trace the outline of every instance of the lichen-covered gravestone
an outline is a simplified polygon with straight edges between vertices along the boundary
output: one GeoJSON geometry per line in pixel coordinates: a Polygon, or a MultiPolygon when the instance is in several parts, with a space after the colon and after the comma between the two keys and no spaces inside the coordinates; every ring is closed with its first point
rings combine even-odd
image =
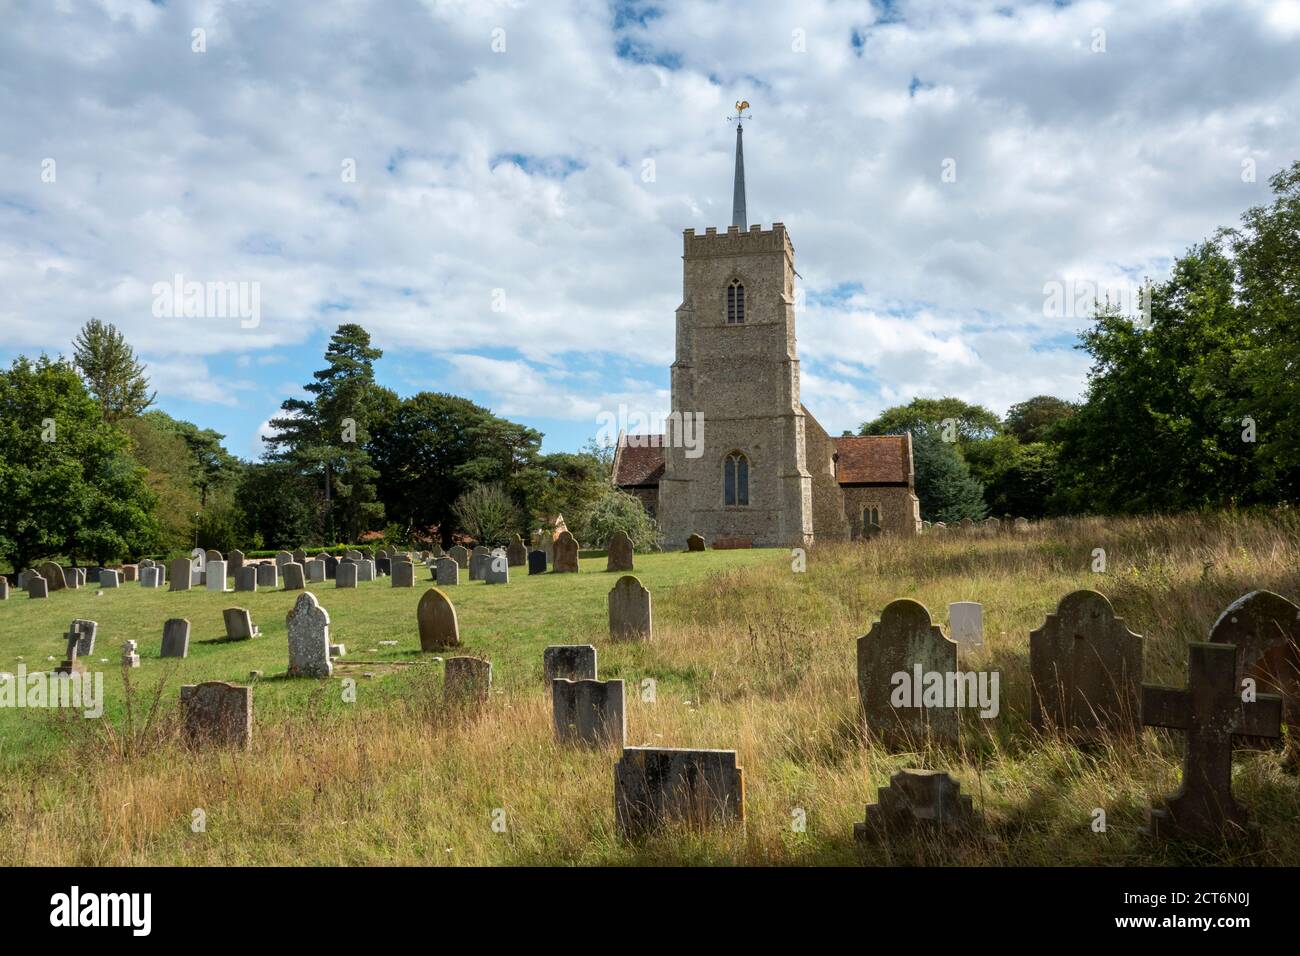
{"type": "Polygon", "coordinates": [[[705,538],[701,534],[695,533],[689,536],[687,540],[687,550],[691,552],[702,552],[706,550],[705,538]]]}
{"type": "Polygon", "coordinates": [[[1031,725],[1040,732],[1055,730],[1077,741],[1099,740],[1109,733],[1136,735],[1140,730],[1140,698],[1143,669],[1143,638],[1130,631],[1103,594],[1081,589],[1062,598],[1054,614],[1048,614],[1043,625],[1030,633],[1031,725]]]}
{"type": "Polygon", "coordinates": [[[232,607],[223,610],[223,617],[227,638],[233,640],[246,640],[260,636],[260,629],[251,622],[251,613],[245,608],[232,607]]]}
{"type": "Polygon", "coordinates": [[[62,590],[67,586],[64,569],[55,562],[47,561],[37,566],[36,570],[46,581],[51,592],[62,590]]]}
{"type": "Polygon", "coordinates": [[[187,658],[188,652],[191,626],[189,620],[183,619],[170,619],[164,623],[161,653],[161,658],[187,658]]]}
{"type": "Polygon", "coordinates": [[[560,533],[554,540],[553,549],[554,558],[553,573],[571,573],[579,571],[578,543],[571,533],[566,530],[560,533]]]}
{"type": "Polygon", "coordinates": [[[625,747],[614,769],[616,826],[624,838],[635,838],[651,832],[668,823],[680,823],[697,829],[745,822],[743,768],[737,766],[735,750],[697,750],[666,748],[625,747]]]}
{"type": "Polygon", "coordinates": [[[632,541],[624,531],[619,530],[612,535],[607,546],[607,571],[616,572],[629,572],[633,570],[633,557],[634,551],[632,541]]]}
{"type": "Polygon", "coordinates": [[[330,616],[311,591],[304,591],[298,598],[293,608],[286,616],[289,656],[288,674],[292,677],[310,677],[327,678],[332,675],[329,632],[330,616]]]}
{"type": "Polygon", "coordinates": [[[650,592],[634,575],[626,575],[619,579],[609,593],[607,601],[610,638],[615,641],[643,641],[652,639],[652,601],[650,592]]]}
{"type": "Polygon", "coordinates": [[[436,583],[440,586],[458,585],[460,567],[453,558],[444,556],[436,560],[435,575],[436,583]]]}
{"type": "Polygon", "coordinates": [[[171,560],[168,566],[169,591],[173,592],[190,590],[192,584],[190,559],[182,557],[171,560]]]}
{"type": "Polygon", "coordinates": [[[417,623],[422,651],[429,652],[460,645],[457,616],[454,606],[448,597],[437,588],[429,588],[417,604],[417,623]]]}
{"type": "Polygon", "coordinates": [[[1253,736],[1277,738],[1281,732],[1282,697],[1259,693],[1253,702],[1244,701],[1237,680],[1236,646],[1209,642],[1188,644],[1187,690],[1143,684],[1142,718],[1145,725],[1183,730],[1186,737],[1182,784],[1179,790],[1150,811],[1148,833],[1158,838],[1183,839],[1217,844],[1236,843],[1253,846],[1258,844],[1258,830],[1232,792],[1232,767],[1234,738],[1253,736]]]}
{"type": "MultiPolygon", "coordinates": [[[[1244,595],[1225,609],[1213,626],[1209,638],[1210,642],[1232,644],[1237,647],[1237,681],[1240,688],[1245,680],[1254,680],[1257,691],[1278,694],[1283,698],[1283,722],[1289,729],[1289,738],[1293,749],[1300,749],[1300,678],[1300,607],[1271,591],[1255,591],[1244,595]]],[[[1255,746],[1267,746],[1260,740],[1255,746]]]]}
{"type": "Polygon", "coordinates": [[[492,671],[491,663],[485,659],[464,656],[450,658],[445,661],[444,688],[444,702],[450,705],[479,705],[487,702],[490,695],[492,671]]]}
{"type": "Polygon", "coordinates": [[[903,835],[920,830],[928,833],[965,831],[971,829],[977,821],[971,798],[960,793],[960,785],[946,773],[928,770],[904,769],[893,775],[889,786],[878,788],[878,803],[865,808],[865,822],[854,824],[853,830],[856,841],[865,841],[887,835],[903,835]]]}
{"type": "Polygon", "coordinates": [[[583,680],[594,680],[597,676],[597,648],[593,645],[552,645],[543,650],[543,665],[544,679],[548,687],[554,679],[583,680]]]}
{"type": "Polygon", "coordinates": [[[924,606],[907,598],[886,605],[879,620],[857,643],[857,667],[860,704],[866,728],[890,746],[916,746],[928,739],[938,744],[955,744],[959,731],[959,713],[954,701],[951,707],[944,694],[947,675],[957,673],[956,645],[945,637],[924,606]]]}
{"type": "Polygon", "coordinates": [[[506,550],[508,565],[512,567],[524,566],[527,562],[527,549],[519,535],[515,533],[506,550]]]}
{"type": "Polygon", "coordinates": [[[227,746],[245,749],[252,745],[252,689],[218,681],[181,686],[180,695],[183,724],[187,740],[194,746],[227,746]]]}
{"type": "Polygon", "coordinates": [[[530,575],[543,574],[547,572],[547,564],[546,553],[540,549],[528,551],[528,570],[530,575]]]}
{"type": "Polygon", "coordinates": [[[626,727],[624,708],[624,680],[601,681],[593,679],[570,680],[561,678],[552,680],[553,724],[559,742],[599,746],[614,744],[622,748],[625,739],[626,727]]]}

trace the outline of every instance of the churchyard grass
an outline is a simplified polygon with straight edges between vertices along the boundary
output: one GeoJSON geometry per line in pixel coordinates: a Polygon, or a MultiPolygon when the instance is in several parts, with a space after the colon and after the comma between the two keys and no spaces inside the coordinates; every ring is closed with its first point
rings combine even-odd
{"type": "Polygon", "coordinates": [[[462,648],[421,655],[414,612],[430,573],[418,567],[415,589],[393,589],[386,578],[339,591],[331,582],[309,586],[332,616],[330,641],[348,646],[332,680],[287,679],[285,617],[299,592],[218,593],[152,591],[131,583],[96,598],[94,588],[0,602],[0,670],[49,669],[73,617],[99,621],[98,645],[86,666],[105,673],[106,712],[102,722],[45,711],[0,710],[0,864],[861,864],[1023,864],[1300,863],[1300,782],[1279,753],[1237,753],[1233,788],[1263,830],[1263,850],[1253,853],[1155,843],[1139,832],[1151,803],[1179,786],[1182,735],[1146,730],[1138,742],[1087,752],[1035,734],[1029,726],[1028,635],[1070,590],[1103,591],[1130,628],[1146,638],[1145,681],[1183,686],[1187,642],[1205,639],[1220,610],[1249,590],[1265,589],[1300,598],[1300,518],[1287,513],[1044,522],[1021,534],[958,534],[813,548],[804,573],[794,573],[788,549],[635,556],[635,574],[654,594],[654,639],[645,643],[610,643],[605,598],[619,575],[604,572],[605,557],[583,557],[581,574],[528,575],[515,567],[506,586],[464,583],[445,589],[458,609],[462,648]],[[612,810],[613,751],[556,745],[541,670],[546,645],[596,644],[601,679],[625,679],[628,745],[735,748],[745,772],[747,826],[696,834],[671,829],[631,845],[617,839],[612,810]],[[917,599],[945,626],[950,601],[982,602],[986,643],[960,652],[960,669],[1000,672],[1001,714],[989,721],[966,712],[958,749],[896,754],[865,742],[857,730],[854,644],[891,600],[917,599]],[[859,847],[851,830],[895,770],[920,766],[951,772],[985,818],[978,837],[859,847]],[[169,729],[180,684],[216,679],[244,684],[254,669],[266,675],[254,685],[254,739],[251,751],[189,751],[169,729]],[[493,663],[493,698],[477,715],[443,709],[439,656],[483,656],[493,663]],[[138,640],[142,666],[130,672],[133,719],[161,700],[159,731],[130,750],[107,743],[104,724],[121,727],[125,719],[120,646],[138,640]],[[163,621],[186,616],[193,624],[188,660],[159,660],[163,621]],[[221,609],[247,606],[263,635],[250,641],[224,642],[221,609]],[[1091,572],[1096,547],[1106,549],[1107,572],[1091,572]],[[344,702],[345,677],[356,680],[356,703],[344,702]],[[1096,808],[1106,811],[1106,833],[1092,830],[1096,808]],[[195,810],[203,810],[206,827],[195,833],[195,810]]]}

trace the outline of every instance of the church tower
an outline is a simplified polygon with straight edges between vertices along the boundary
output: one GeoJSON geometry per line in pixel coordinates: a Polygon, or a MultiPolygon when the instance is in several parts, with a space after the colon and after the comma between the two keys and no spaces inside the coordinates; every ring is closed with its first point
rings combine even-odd
{"type": "Polygon", "coordinates": [[[683,302],[676,312],[676,359],[671,370],[671,415],[665,432],[664,473],[660,480],[658,516],[667,549],[683,548],[690,533],[700,533],[711,546],[718,538],[760,546],[808,546],[813,540],[813,489],[805,453],[805,413],[800,400],[800,378],[795,329],[793,246],[783,224],[747,226],[743,158],[743,103],[738,103],[732,225],[723,233],[710,226],[702,236],[685,229],[683,302]],[[697,441],[689,442],[692,423],[697,441]]]}

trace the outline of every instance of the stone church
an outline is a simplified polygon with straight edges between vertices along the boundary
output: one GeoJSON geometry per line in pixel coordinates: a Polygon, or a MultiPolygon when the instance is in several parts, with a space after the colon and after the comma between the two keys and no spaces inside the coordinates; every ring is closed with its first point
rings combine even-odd
{"type": "Polygon", "coordinates": [[[637,496],[658,521],[666,549],[684,549],[688,536],[698,532],[713,547],[808,546],[819,540],[844,540],[881,531],[910,536],[920,532],[919,502],[914,492],[911,435],[831,438],[801,402],[794,301],[795,250],[783,223],[775,222],[770,230],[746,222],[742,127],[738,115],[732,224],[723,234],[711,226],[701,235],[684,230],[684,298],[676,313],[676,359],[671,368],[671,412],[664,435],[619,435],[613,467],[612,484],[637,496]],[[686,441],[693,424],[703,441],[686,441]]]}

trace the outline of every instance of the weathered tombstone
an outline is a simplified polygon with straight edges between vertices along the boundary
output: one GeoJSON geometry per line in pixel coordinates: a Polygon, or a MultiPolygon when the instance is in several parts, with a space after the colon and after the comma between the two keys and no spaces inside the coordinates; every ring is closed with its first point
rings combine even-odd
{"type": "Polygon", "coordinates": [[[579,571],[578,543],[571,533],[566,530],[557,535],[553,544],[554,563],[552,569],[554,573],[571,573],[579,571]]]}
{"type": "Polygon", "coordinates": [[[610,639],[616,641],[643,641],[652,639],[652,601],[650,592],[634,575],[623,575],[609,592],[607,600],[610,639]]]}
{"type": "Polygon", "coordinates": [[[359,583],[370,582],[376,580],[376,565],[374,559],[364,558],[358,564],[357,574],[359,583]]]}
{"type": "Polygon", "coordinates": [[[687,550],[693,552],[702,552],[706,549],[704,537],[701,534],[695,533],[689,536],[687,542],[687,550]]]}
{"type": "Polygon", "coordinates": [[[597,678],[597,649],[592,645],[552,645],[544,649],[543,656],[544,679],[548,686],[555,679],[580,680],[593,680],[597,678]]]}
{"type": "Polygon", "coordinates": [[[205,565],[215,561],[224,561],[224,556],[219,550],[210,549],[205,552],[205,565]]]}
{"type": "Polygon", "coordinates": [[[978,821],[970,797],[960,794],[960,785],[946,773],[927,770],[905,769],[893,774],[889,786],[878,788],[878,803],[865,808],[865,823],[854,823],[853,829],[855,840],[865,841],[887,835],[906,835],[918,830],[928,834],[960,832],[972,829],[978,821]]]}
{"type": "Polygon", "coordinates": [[[1030,526],[1029,520],[1023,517],[1017,517],[1014,521],[1014,530],[1018,532],[1024,532],[1029,530],[1030,526]]]}
{"type": "Polygon", "coordinates": [[[557,739],[561,742],[593,746],[624,745],[626,726],[624,707],[624,680],[601,681],[593,679],[572,680],[560,678],[552,681],[553,722],[557,739]]]}
{"type": "Polygon", "coordinates": [[[301,565],[305,564],[307,560],[307,555],[304,549],[299,548],[292,552],[292,561],[301,565]]]}
{"type": "Polygon", "coordinates": [[[340,561],[336,570],[335,583],[336,588],[353,588],[357,587],[359,566],[356,562],[346,558],[340,561]]]}
{"type": "Polygon", "coordinates": [[[959,523],[959,527],[963,530],[971,530],[974,526],[974,521],[969,517],[963,517],[959,523]]]}
{"type": "Polygon", "coordinates": [[[279,563],[263,562],[256,565],[256,581],[258,588],[274,589],[278,587],[279,581],[279,563]]]}
{"type": "Polygon", "coordinates": [[[954,602],[949,604],[949,628],[951,640],[961,646],[975,647],[983,645],[983,632],[982,605],[977,602],[954,602]]]}
{"type": "Polygon", "coordinates": [[[165,574],[173,581],[168,591],[188,591],[190,587],[190,558],[173,558],[165,574]]]}
{"type": "Polygon", "coordinates": [[[286,550],[278,550],[274,557],[274,562],[277,572],[286,564],[292,561],[293,557],[292,553],[286,550]]]}
{"type": "Polygon", "coordinates": [[[510,567],[518,567],[526,565],[528,557],[528,551],[521,538],[518,534],[514,534],[506,550],[507,561],[510,567]]]}
{"type": "Polygon", "coordinates": [[[48,582],[38,574],[32,573],[28,575],[26,583],[26,589],[29,599],[44,599],[48,598],[48,582]]]}
{"type": "Polygon", "coordinates": [[[290,561],[283,565],[282,569],[284,577],[283,590],[300,590],[306,587],[306,583],[303,565],[299,563],[290,561]]]}
{"type": "Polygon", "coordinates": [[[1041,733],[1054,729],[1079,742],[1098,739],[1109,733],[1136,735],[1140,730],[1140,699],[1143,669],[1143,638],[1129,630],[1105,596],[1092,590],[1080,590],[1063,597],[1054,614],[1048,614],[1043,625],[1030,633],[1031,725],[1041,733]]]}
{"type": "Polygon", "coordinates": [[[245,564],[245,556],[242,551],[235,549],[230,552],[228,556],[228,565],[229,571],[232,576],[236,576],[238,572],[245,564]]]}
{"type": "Polygon", "coordinates": [[[455,545],[447,553],[457,564],[462,569],[468,570],[469,566],[469,557],[470,553],[467,549],[460,545],[455,545]]]}
{"type": "Polygon", "coordinates": [[[328,679],[332,674],[329,633],[330,618],[328,612],[321,606],[312,592],[306,591],[298,597],[293,609],[286,616],[289,653],[289,676],[323,677],[328,679]]]}
{"type": "Polygon", "coordinates": [[[307,561],[304,567],[306,580],[311,583],[319,583],[325,581],[325,562],[318,558],[307,561]]]}
{"type": "Polygon", "coordinates": [[[931,530],[942,534],[948,530],[945,522],[940,521],[933,523],[931,530]]]}
{"type": "Polygon", "coordinates": [[[235,584],[234,591],[239,592],[256,592],[258,588],[258,565],[246,565],[235,572],[234,578],[235,584]]]}
{"type": "Polygon", "coordinates": [[[206,590],[211,591],[225,592],[229,590],[227,586],[227,568],[225,560],[208,560],[206,567],[206,590]]]}
{"type": "Polygon", "coordinates": [[[189,570],[191,587],[203,587],[206,583],[206,568],[200,568],[192,562],[189,570]]]}
{"type": "Polygon", "coordinates": [[[183,685],[179,691],[186,738],[194,746],[226,746],[245,749],[251,746],[253,713],[252,708],[252,689],[218,681],[213,681],[195,685],[183,685]]]}
{"type": "Polygon", "coordinates": [[[337,572],[338,560],[334,555],[326,553],[321,558],[325,563],[325,580],[335,580],[337,572]]]}
{"type": "Polygon", "coordinates": [[[140,572],[140,585],[144,588],[151,588],[155,589],[161,586],[161,569],[155,566],[142,568],[140,572]]]}
{"type": "Polygon", "coordinates": [[[10,590],[10,586],[7,578],[0,575],[0,600],[6,600],[9,598],[10,590]]]}
{"type": "Polygon", "coordinates": [[[633,570],[633,543],[627,534],[623,531],[619,530],[612,535],[607,545],[607,571],[629,572],[633,570]]]}
{"type": "Polygon", "coordinates": [[[616,826],[623,837],[634,838],[650,833],[666,823],[674,822],[697,828],[745,822],[743,769],[737,765],[735,750],[697,750],[666,748],[625,747],[614,769],[616,826]]]}
{"type": "Polygon", "coordinates": [[[250,611],[244,608],[232,607],[223,610],[223,619],[225,626],[227,638],[233,640],[243,640],[250,639],[260,636],[260,628],[252,624],[250,611]]]}
{"type": "Polygon", "coordinates": [[[78,567],[64,568],[65,582],[65,586],[70,589],[78,589],[84,585],[85,581],[85,569],[78,567]]]}
{"type": "Polygon", "coordinates": [[[414,587],[415,582],[414,571],[414,565],[410,560],[394,562],[392,566],[391,587],[398,588],[414,587]]]}
{"type": "Polygon", "coordinates": [[[1142,718],[1145,725],[1184,730],[1186,739],[1182,783],[1178,791],[1149,812],[1148,834],[1160,838],[1257,845],[1258,829],[1232,792],[1232,768],[1234,736],[1278,737],[1281,733],[1282,697],[1272,694],[1257,694],[1253,702],[1244,702],[1237,680],[1237,648],[1231,644],[1207,643],[1188,644],[1187,690],[1153,685],[1142,686],[1142,718]]]}
{"type": "Polygon", "coordinates": [[[436,582],[439,586],[457,585],[460,566],[451,557],[442,557],[437,560],[435,572],[436,582]]]}
{"type": "Polygon", "coordinates": [[[857,663],[859,699],[867,729],[891,746],[917,744],[928,738],[938,743],[951,744],[958,740],[959,707],[946,705],[943,692],[948,675],[957,673],[957,645],[944,636],[940,627],[933,625],[926,607],[909,599],[898,599],[885,606],[880,619],[857,643],[857,663]],[[932,693],[937,679],[938,694],[932,693]]]}
{"type": "Polygon", "coordinates": [[[360,563],[363,558],[362,554],[358,551],[354,549],[345,550],[345,559],[360,563]]]}
{"type": "Polygon", "coordinates": [[[121,663],[124,668],[138,668],[140,665],[140,658],[137,652],[138,642],[134,640],[128,640],[124,642],[122,659],[121,663]]]}
{"type": "Polygon", "coordinates": [[[71,624],[69,631],[64,635],[65,639],[71,639],[75,637],[77,642],[76,647],[78,657],[88,657],[93,654],[97,635],[97,622],[91,620],[75,619],[71,624]]]}
{"type": "MultiPolygon", "coordinates": [[[[1270,591],[1254,591],[1243,596],[1226,608],[1211,628],[1209,642],[1233,644],[1237,647],[1237,687],[1243,687],[1246,680],[1253,680],[1258,691],[1279,694],[1283,699],[1283,723],[1289,727],[1292,748],[1300,747],[1300,678],[1300,607],[1270,591]]],[[[1251,742],[1261,748],[1268,746],[1263,741],[1251,742]]]]}
{"type": "Polygon", "coordinates": [[[483,546],[476,546],[471,553],[469,559],[469,581],[484,580],[486,563],[490,560],[491,552],[483,546]]]}
{"type": "Polygon", "coordinates": [[[981,522],[981,529],[987,533],[994,534],[1001,532],[1002,527],[1000,520],[995,517],[988,517],[981,522]]]}
{"type": "Polygon", "coordinates": [[[104,589],[112,589],[120,587],[120,572],[109,569],[104,569],[100,571],[99,580],[99,586],[104,589]]]}
{"type": "Polygon", "coordinates": [[[490,661],[474,657],[462,656],[447,659],[445,663],[444,688],[444,701],[449,704],[485,704],[490,696],[492,670],[490,661]]]}
{"type": "Polygon", "coordinates": [[[509,584],[509,563],[508,558],[504,550],[498,549],[487,558],[484,567],[484,580],[486,584],[509,584]]]}
{"type": "Polygon", "coordinates": [[[50,592],[62,590],[67,586],[65,576],[64,569],[56,563],[51,561],[46,561],[36,567],[36,571],[46,580],[50,592]]]}
{"type": "Polygon", "coordinates": [[[928,520],[922,520],[922,530],[929,530],[932,526],[932,522],[928,520]]]}
{"type": "Polygon", "coordinates": [[[429,652],[460,645],[457,616],[454,606],[448,597],[437,588],[429,588],[422,597],[417,606],[417,623],[422,651],[429,652]]]}
{"type": "Polygon", "coordinates": [[[137,580],[138,568],[136,564],[124,564],[121,568],[122,582],[134,582],[137,580]]]}
{"type": "Polygon", "coordinates": [[[161,654],[161,658],[187,658],[188,652],[191,626],[189,620],[183,619],[170,619],[164,623],[161,654]]]}

